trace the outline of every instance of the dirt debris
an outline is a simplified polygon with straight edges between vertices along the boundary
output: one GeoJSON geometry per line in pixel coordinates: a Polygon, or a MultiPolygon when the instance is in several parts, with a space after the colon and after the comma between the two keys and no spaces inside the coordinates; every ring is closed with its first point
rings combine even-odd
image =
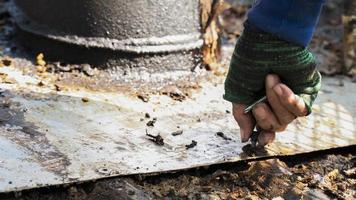
{"type": "Polygon", "coordinates": [[[350,169],[354,165],[355,155],[347,154],[349,155],[331,155],[323,157],[314,158],[313,161],[300,159],[295,162],[283,161],[275,159],[253,162],[247,165],[247,169],[236,166],[223,170],[221,169],[205,174],[193,173],[194,174],[184,173],[180,175],[173,175],[170,177],[161,177],[149,178],[139,183],[147,191],[151,191],[156,198],[166,197],[169,199],[199,199],[203,197],[207,197],[206,199],[230,199],[271,199],[275,198],[284,199],[311,199],[312,195],[323,195],[330,198],[354,199],[356,189],[352,182],[355,183],[355,179],[347,181],[343,180],[346,177],[341,173],[339,173],[341,169],[350,169]],[[335,187],[330,189],[333,193],[328,192],[322,182],[325,178],[335,187]],[[315,178],[316,180],[314,184],[311,183],[315,178]],[[343,192],[340,188],[343,187],[343,192]],[[339,195],[333,194],[334,192],[339,195]]]}
{"type": "Polygon", "coordinates": [[[260,134],[260,131],[253,131],[251,137],[250,136],[250,141],[252,146],[255,147],[258,145],[258,138],[260,134]]]}
{"type": "Polygon", "coordinates": [[[183,130],[178,130],[173,132],[172,131],[171,135],[174,136],[182,135],[183,134],[183,130]]]}
{"type": "Polygon", "coordinates": [[[138,94],[137,97],[144,102],[148,102],[150,98],[151,97],[147,94],[138,94]]]}
{"type": "Polygon", "coordinates": [[[190,144],[186,145],[185,144],[186,149],[190,149],[195,147],[196,145],[197,147],[197,142],[198,141],[192,140],[190,144]]]}
{"type": "Polygon", "coordinates": [[[44,54],[43,53],[39,53],[36,58],[36,64],[43,67],[46,65],[46,61],[44,59],[44,54]]]}
{"type": "Polygon", "coordinates": [[[50,64],[49,63],[48,68],[51,70],[49,71],[58,72],[71,72],[73,69],[70,65],[66,64],[62,65],[62,64],[58,62],[55,62],[50,64]]]}
{"type": "Polygon", "coordinates": [[[257,144],[252,144],[252,141],[250,144],[246,144],[246,145],[242,147],[243,153],[241,156],[244,157],[248,157],[263,156],[267,156],[268,154],[267,150],[262,146],[256,145],[257,144]]]}
{"type": "Polygon", "coordinates": [[[97,75],[98,71],[99,70],[97,70],[88,64],[71,64],[56,62],[52,62],[47,65],[47,71],[52,72],[61,73],[81,73],[88,77],[92,77],[96,75],[97,75]]]}
{"type": "Polygon", "coordinates": [[[62,87],[60,85],[56,84],[54,84],[55,90],[59,92],[60,91],[62,91],[62,87]]]}
{"type": "Polygon", "coordinates": [[[155,124],[157,120],[157,118],[153,118],[153,119],[147,122],[146,125],[149,127],[154,127],[155,124]]]}
{"type": "Polygon", "coordinates": [[[351,168],[353,169],[344,170],[343,173],[348,177],[356,179],[356,167],[351,168]]]}
{"type": "Polygon", "coordinates": [[[146,131],[146,136],[148,136],[150,141],[151,141],[160,146],[163,146],[164,145],[164,141],[163,137],[159,134],[156,135],[156,136],[149,134],[147,130],[146,131]]]}
{"type": "Polygon", "coordinates": [[[41,81],[36,84],[40,87],[46,86],[45,85],[43,81],[41,81]]]}
{"type": "Polygon", "coordinates": [[[0,66],[4,66],[8,67],[12,65],[13,62],[11,58],[5,58],[1,59],[1,61],[0,66]]]}
{"type": "Polygon", "coordinates": [[[232,140],[232,139],[228,137],[222,132],[217,132],[216,135],[224,139],[225,140],[232,140]]]}
{"type": "Polygon", "coordinates": [[[4,73],[0,73],[0,82],[7,84],[15,84],[17,81],[14,79],[8,76],[8,74],[4,73]]]}
{"type": "Polygon", "coordinates": [[[82,102],[86,103],[90,101],[89,98],[85,97],[84,97],[80,100],[82,100],[82,102]]]}
{"type": "Polygon", "coordinates": [[[95,70],[92,68],[91,67],[89,64],[83,64],[81,69],[84,74],[88,76],[90,76],[90,77],[95,75],[95,70]]]}
{"type": "Polygon", "coordinates": [[[3,83],[10,84],[14,84],[18,82],[14,79],[10,78],[5,78],[3,82],[3,83]]]}
{"type": "Polygon", "coordinates": [[[164,95],[166,95],[173,99],[173,100],[182,102],[183,101],[186,99],[186,94],[184,94],[177,86],[171,85],[169,85],[163,88],[161,93],[164,95]]]}
{"type": "Polygon", "coordinates": [[[36,67],[36,69],[38,73],[42,73],[46,72],[47,68],[44,66],[43,66],[40,65],[36,67]]]}

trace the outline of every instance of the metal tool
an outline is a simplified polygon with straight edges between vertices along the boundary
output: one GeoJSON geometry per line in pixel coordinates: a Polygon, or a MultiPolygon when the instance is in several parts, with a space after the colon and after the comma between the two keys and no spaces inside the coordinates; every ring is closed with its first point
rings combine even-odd
{"type": "MultiPolygon", "coordinates": [[[[250,141],[252,146],[255,147],[257,146],[258,140],[258,136],[260,135],[261,131],[261,129],[256,126],[258,125],[256,125],[255,129],[257,129],[252,132],[252,133],[250,137],[250,141]]],[[[244,114],[246,114],[250,112],[257,104],[263,102],[267,100],[267,97],[265,96],[261,98],[250,105],[244,109],[244,114]]]]}
{"type": "Polygon", "coordinates": [[[267,100],[267,97],[265,96],[261,98],[250,105],[244,109],[244,114],[246,114],[252,110],[257,104],[263,102],[267,100]]]}

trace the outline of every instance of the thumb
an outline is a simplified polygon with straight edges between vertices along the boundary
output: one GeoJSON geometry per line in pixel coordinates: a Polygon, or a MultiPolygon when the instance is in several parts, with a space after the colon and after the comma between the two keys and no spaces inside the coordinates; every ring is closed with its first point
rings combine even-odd
{"type": "Polygon", "coordinates": [[[243,110],[247,107],[245,105],[241,104],[233,104],[233,115],[238,124],[240,128],[241,143],[242,142],[247,142],[249,139],[251,135],[255,125],[255,120],[252,114],[250,113],[245,114],[243,110]]]}

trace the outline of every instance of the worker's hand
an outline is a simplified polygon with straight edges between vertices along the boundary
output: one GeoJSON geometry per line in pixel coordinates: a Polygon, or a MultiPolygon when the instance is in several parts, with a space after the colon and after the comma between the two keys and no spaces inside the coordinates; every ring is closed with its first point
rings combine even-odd
{"type": "Polygon", "coordinates": [[[312,106],[316,98],[321,86],[321,76],[316,67],[316,60],[312,53],[306,48],[291,42],[286,41],[273,34],[259,30],[251,25],[247,22],[244,30],[236,44],[235,49],[232,55],[228,73],[225,82],[225,90],[224,99],[233,103],[233,114],[241,129],[241,140],[244,142],[248,141],[256,124],[262,131],[258,139],[259,145],[265,145],[272,142],[275,137],[275,133],[286,129],[287,125],[293,121],[296,117],[308,115],[312,112],[312,106]],[[254,108],[251,113],[247,114],[243,113],[245,107],[261,97],[265,92],[269,103],[261,103],[254,108]],[[270,71],[278,75],[269,75],[270,71]],[[279,76],[283,82],[280,81],[279,76]],[[265,81],[263,79],[267,77],[265,81]]]}
{"type": "Polygon", "coordinates": [[[266,92],[269,104],[265,103],[260,103],[256,105],[252,111],[252,113],[244,114],[245,105],[241,104],[233,104],[233,115],[240,127],[241,141],[246,143],[249,139],[256,124],[262,129],[262,131],[258,139],[258,143],[263,146],[274,141],[276,132],[280,132],[285,130],[289,123],[298,117],[304,116],[308,114],[308,111],[302,98],[294,94],[291,89],[281,82],[277,75],[268,75],[265,82],[266,88],[266,92]]]}

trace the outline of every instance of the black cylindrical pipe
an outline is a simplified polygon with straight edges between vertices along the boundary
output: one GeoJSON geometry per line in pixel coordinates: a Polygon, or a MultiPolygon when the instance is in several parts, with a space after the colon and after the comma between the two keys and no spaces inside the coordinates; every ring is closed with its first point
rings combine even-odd
{"type": "Polygon", "coordinates": [[[136,0],[132,1],[124,0],[107,0],[103,1],[91,0],[13,0],[10,6],[11,12],[20,28],[28,39],[25,41],[53,58],[67,60],[71,62],[88,62],[99,67],[109,68],[124,73],[128,70],[145,71],[149,73],[164,72],[174,70],[189,70],[199,63],[199,51],[202,45],[199,9],[199,0],[136,0]]]}

